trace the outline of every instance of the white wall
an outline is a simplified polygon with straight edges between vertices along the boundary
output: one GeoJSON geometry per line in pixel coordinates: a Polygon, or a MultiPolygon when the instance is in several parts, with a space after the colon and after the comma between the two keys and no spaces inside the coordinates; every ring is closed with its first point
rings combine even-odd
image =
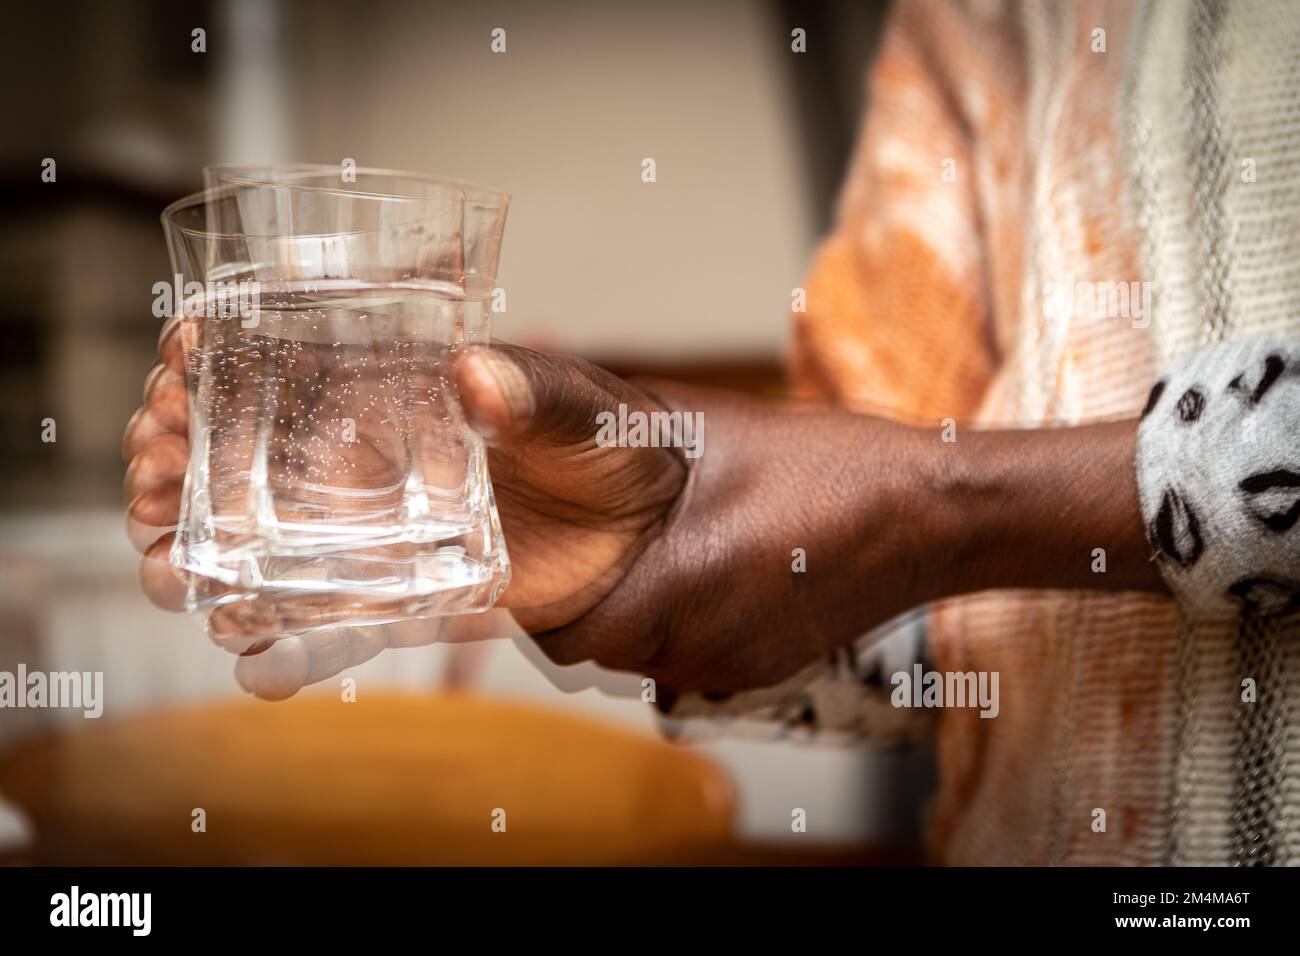
{"type": "MultiPolygon", "coordinates": [[[[263,99],[249,93],[249,84],[229,83],[224,89],[249,101],[226,105],[220,116],[244,116],[254,130],[263,112],[280,110],[282,92],[290,106],[289,158],[404,168],[477,180],[513,193],[501,274],[509,305],[496,330],[500,336],[562,350],[630,359],[779,356],[785,344],[791,288],[801,284],[813,236],[803,197],[799,126],[785,80],[790,41],[762,4],[731,0],[715,3],[592,4],[581,12],[542,3],[477,4],[453,11],[432,3],[397,3],[375,8],[286,4],[278,26],[292,53],[284,62],[289,87],[263,99]],[[497,26],[506,29],[507,52],[490,52],[490,32],[497,26]],[[641,162],[649,156],[657,162],[657,183],[641,182],[641,162]]],[[[275,158],[228,154],[249,149],[247,138],[226,132],[226,160],[275,158]]],[[[255,53],[239,48],[239,68],[266,72],[247,59],[255,53]]]]}

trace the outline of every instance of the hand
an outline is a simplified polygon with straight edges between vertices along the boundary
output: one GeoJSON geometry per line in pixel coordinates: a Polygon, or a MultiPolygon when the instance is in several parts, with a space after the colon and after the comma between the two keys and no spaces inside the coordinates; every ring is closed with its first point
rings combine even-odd
{"type": "MultiPolygon", "coordinates": [[[[599,602],[649,539],[683,486],[686,470],[680,456],[668,449],[600,448],[596,443],[596,412],[624,403],[635,409],[650,410],[654,403],[634,388],[580,360],[545,356],[522,349],[501,347],[467,354],[458,365],[458,378],[466,417],[490,437],[490,470],[514,571],[512,583],[502,599],[525,627],[533,630],[564,625],[599,602]]],[[[130,537],[141,554],[141,581],[146,594],[160,607],[175,611],[184,607],[186,577],[169,564],[188,452],[188,398],[183,373],[183,325],[173,320],[160,338],[159,363],[146,379],[144,406],[134,415],[124,436],[123,453],[130,462],[125,483],[130,537]]],[[[236,653],[264,652],[270,642],[251,643],[245,622],[257,621],[260,637],[268,616],[275,619],[279,611],[260,598],[219,608],[209,629],[217,641],[236,653]]],[[[320,655],[343,663],[357,656],[347,649],[376,644],[367,637],[358,644],[356,631],[350,644],[341,645],[328,634],[299,639],[296,648],[325,648],[320,655]]],[[[384,456],[372,454],[376,441],[361,441],[353,454],[367,455],[365,474],[384,469],[384,456]]],[[[309,666],[297,670],[310,675],[320,669],[309,666]]],[[[402,643],[411,644],[411,634],[403,632],[402,643]]],[[[430,641],[436,625],[426,624],[430,641]]],[[[277,659],[290,652],[281,647],[277,659]]]]}
{"type": "Polygon", "coordinates": [[[650,675],[666,689],[729,692],[776,684],[833,648],[849,642],[885,620],[928,599],[932,592],[924,564],[944,525],[925,511],[928,496],[919,484],[924,437],[916,430],[885,420],[825,408],[797,407],[704,388],[654,381],[643,386],[669,410],[702,414],[707,437],[687,486],[664,526],[604,601],[567,625],[534,635],[540,647],[558,664],[592,659],[605,666],[650,675]]]}

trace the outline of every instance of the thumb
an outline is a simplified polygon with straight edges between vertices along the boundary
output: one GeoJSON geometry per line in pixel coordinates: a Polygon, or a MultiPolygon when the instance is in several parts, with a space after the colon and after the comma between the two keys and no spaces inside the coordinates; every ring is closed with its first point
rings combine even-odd
{"type": "Polygon", "coordinates": [[[474,346],[464,352],[457,363],[455,375],[461,402],[470,425],[492,443],[522,438],[564,444],[584,443],[595,439],[598,413],[615,409],[620,402],[642,409],[652,404],[635,388],[603,369],[572,356],[550,355],[517,346],[502,344],[491,346],[474,346]]]}

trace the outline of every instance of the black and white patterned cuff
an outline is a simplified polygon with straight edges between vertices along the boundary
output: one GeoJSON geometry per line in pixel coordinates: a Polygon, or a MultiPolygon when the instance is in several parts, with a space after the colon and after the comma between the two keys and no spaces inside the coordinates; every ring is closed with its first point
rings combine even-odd
{"type": "Polygon", "coordinates": [[[1156,558],[1170,588],[1187,611],[1197,617],[1234,616],[1242,610],[1268,617],[1285,617],[1300,613],[1300,347],[1294,342],[1259,339],[1215,345],[1177,361],[1153,387],[1138,431],[1137,476],[1142,513],[1156,558]]]}
{"type": "Polygon", "coordinates": [[[894,706],[891,697],[895,685],[891,676],[900,671],[910,673],[915,663],[924,663],[926,640],[923,612],[863,636],[853,644],[837,649],[775,687],[722,695],[679,694],[661,706],[663,731],[674,739],[697,742],[720,736],[773,740],[792,739],[801,741],[846,742],[863,738],[885,745],[913,745],[929,737],[933,729],[933,714],[918,709],[894,706]]]}

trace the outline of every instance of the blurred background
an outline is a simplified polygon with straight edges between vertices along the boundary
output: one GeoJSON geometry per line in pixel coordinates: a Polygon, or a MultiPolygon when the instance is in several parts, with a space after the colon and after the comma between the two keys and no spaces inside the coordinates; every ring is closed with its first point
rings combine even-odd
{"type": "Polygon", "coordinates": [[[915,860],[930,759],[917,749],[739,734],[689,746],[665,743],[637,682],[546,664],[523,637],[390,651],[342,675],[357,679],[358,703],[340,708],[338,680],[305,691],[288,704],[253,703],[232,680],[232,658],[206,642],[197,623],[152,609],[137,590],[135,557],[123,532],[121,436],[154,358],[153,284],[170,276],[158,216],[168,202],[198,188],[205,163],[293,160],[402,168],[480,181],[513,194],[499,281],[508,298],[493,335],[531,346],[580,354],[622,373],[646,373],[779,394],[791,297],[827,224],[864,104],[865,76],[887,9],[881,2],[472,3],[216,0],[204,3],[44,3],[9,9],[2,58],[6,135],[0,143],[0,268],[6,293],[0,300],[0,669],[104,671],[106,707],[100,722],[65,711],[0,710],[0,795],[23,810],[0,827],[16,859],[55,862],[883,862],[915,860]],[[454,834],[486,823],[507,792],[542,843],[467,841],[454,834]],[[191,810],[206,803],[213,820],[203,845],[192,840],[191,810]],[[792,29],[806,29],[808,53],[791,53],[792,29]],[[655,159],[656,183],[641,182],[643,159],[655,159]],[[506,52],[491,51],[493,29],[505,29],[506,52]],[[806,833],[791,828],[795,808],[806,811],[806,833]],[[55,421],[56,441],[41,440],[47,418],[55,421]]]}

